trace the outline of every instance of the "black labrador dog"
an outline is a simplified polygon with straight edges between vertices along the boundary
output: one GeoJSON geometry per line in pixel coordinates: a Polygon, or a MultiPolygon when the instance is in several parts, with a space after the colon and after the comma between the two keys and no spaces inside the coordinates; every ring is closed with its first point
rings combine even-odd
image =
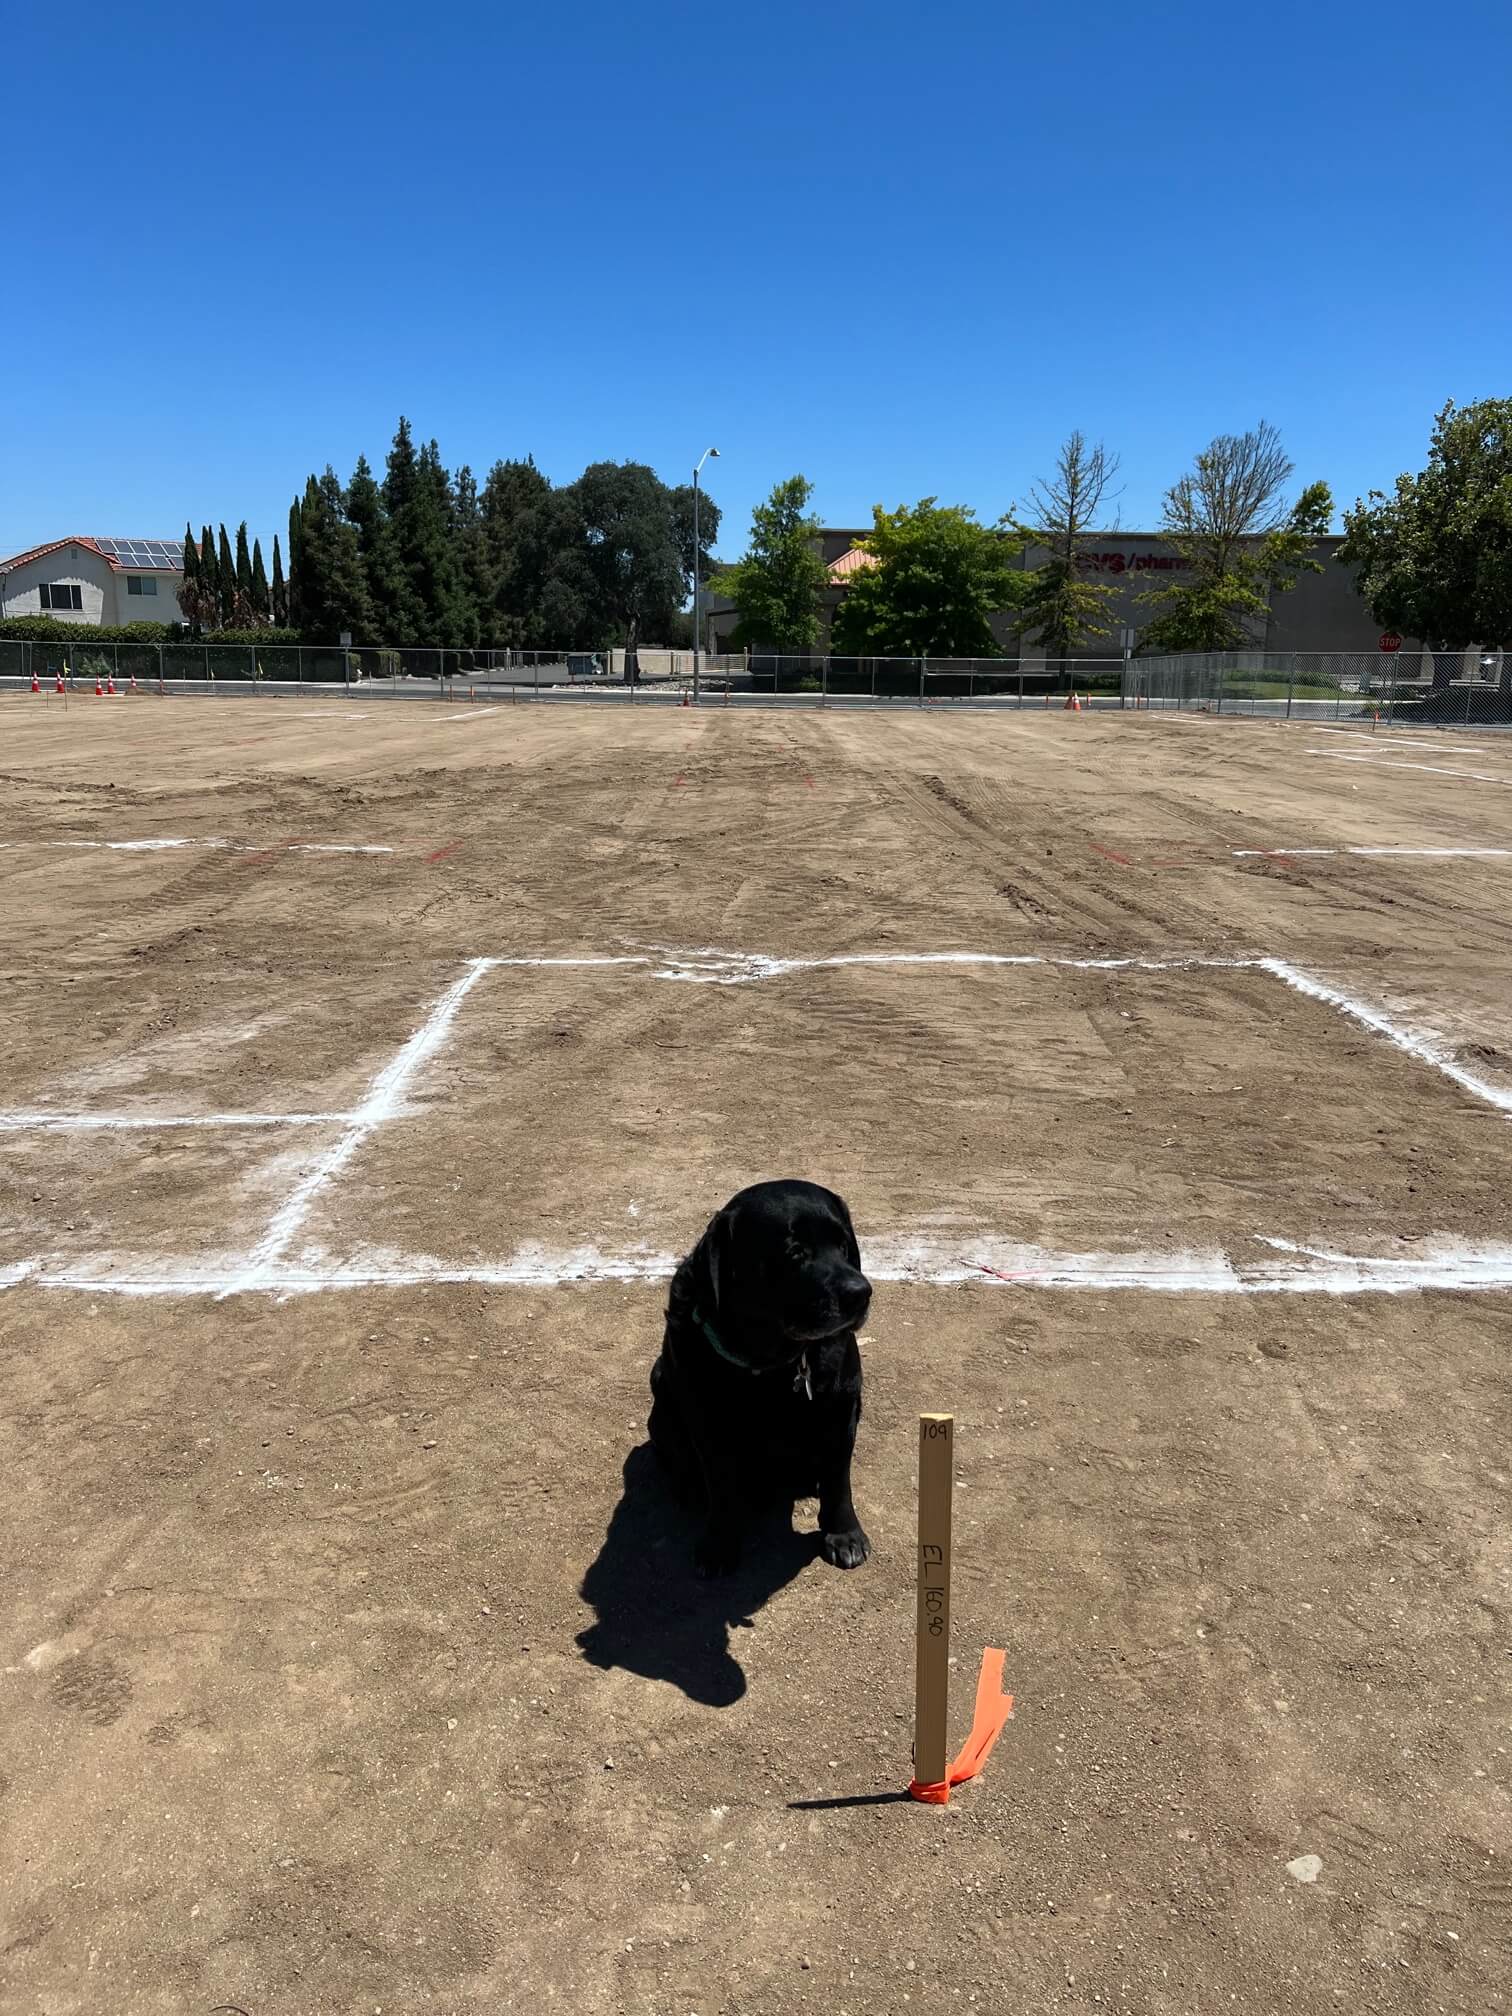
{"type": "Polygon", "coordinates": [[[850,1569],[866,1560],[871,1546],[852,1505],[850,1471],[861,1408],[862,1376],[855,1331],[865,1318],[871,1298],[848,1208],[837,1194],[804,1180],[762,1182],[738,1193],[718,1212],[672,1279],[663,1345],[651,1373],[650,1439],[673,1476],[702,1502],[706,1522],[694,1558],[706,1577],[729,1573],[739,1563],[743,1517],[759,1499],[779,1494],[819,1497],[820,1550],[830,1563],[850,1569]]]}

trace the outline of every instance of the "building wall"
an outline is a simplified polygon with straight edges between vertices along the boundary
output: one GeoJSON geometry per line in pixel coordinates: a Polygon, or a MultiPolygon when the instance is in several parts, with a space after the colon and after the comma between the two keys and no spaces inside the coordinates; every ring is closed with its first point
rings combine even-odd
{"type": "Polygon", "coordinates": [[[129,591],[128,568],[114,575],[113,587],[115,615],[107,620],[120,625],[146,621],[168,623],[182,621],[182,615],[176,592],[183,575],[167,570],[154,570],[135,577],[156,584],[156,594],[133,595],[129,591]]]}
{"type": "Polygon", "coordinates": [[[181,575],[163,569],[141,577],[157,582],[156,595],[130,595],[126,571],[116,572],[103,557],[85,546],[67,545],[7,572],[3,578],[3,616],[8,619],[46,614],[81,627],[117,626],[135,622],[173,623],[183,620],[176,592],[181,575]],[[77,584],[81,590],[82,608],[75,610],[42,609],[40,591],[44,583],[77,584]]]}
{"type": "Polygon", "coordinates": [[[84,547],[66,546],[6,573],[3,584],[4,616],[8,618],[47,615],[87,628],[114,622],[114,584],[111,569],[103,557],[84,547]],[[43,610],[39,590],[44,583],[79,584],[83,608],[76,610],[43,610]]]}

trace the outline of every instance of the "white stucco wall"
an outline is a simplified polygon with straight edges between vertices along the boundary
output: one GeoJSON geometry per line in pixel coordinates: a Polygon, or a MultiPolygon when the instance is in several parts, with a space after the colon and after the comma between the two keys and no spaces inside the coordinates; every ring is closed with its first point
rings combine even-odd
{"type": "Polygon", "coordinates": [[[48,614],[84,627],[116,622],[114,584],[108,563],[99,555],[81,546],[64,546],[6,574],[3,584],[4,616],[10,618],[48,614]],[[77,583],[81,588],[81,610],[42,610],[39,590],[43,583],[77,583]]]}
{"type": "Polygon", "coordinates": [[[126,570],[116,573],[102,556],[83,546],[67,545],[6,573],[1,584],[4,618],[47,615],[84,627],[113,626],[137,622],[171,623],[182,620],[176,592],[181,575],[157,570],[147,577],[158,583],[156,596],[128,594],[126,570]],[[42,610],[39,590],[44,583],[78,584],[81,590],[82,608],[75,610],[42,610]]]}
{"type": "Polygon", "coordinates": [[[156,581],[157,595],[131,595],[128,588],[128,570],[124,570],[114,576],[112,587],[114,614],[102,620],[119,625],[146,621],[168,623],[181,621],[181,613],[176,592],[181,575],[159,570],[143,574],[141,578],[156,581]]]}

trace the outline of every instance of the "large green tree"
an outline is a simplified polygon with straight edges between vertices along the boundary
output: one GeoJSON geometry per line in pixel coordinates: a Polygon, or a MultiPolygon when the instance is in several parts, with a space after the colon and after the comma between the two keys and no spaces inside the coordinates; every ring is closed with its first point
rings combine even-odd
{"type": "Polygon", "coordinates": [[[736,648],[762,646],[780,653],[797,653],[814,644],[820,635],[822,598],[830,580],[822,554],[819,520],[805,512],[815,486],[800,473],[776,484],[764,502],[754,507],[747,553],[717,576],[718,591],[732,601],[739,617],[731,639],[736,648]]]}
{"type": "Polygon", "coordinates": [[[1058,452],[1054,474],[1033,484],[1025,511],[1009,515],[1020,537],[1045,552],[1044,562],[1030,572],[1021,614],[1025,637],[1062,663],[1086,644],[1111,633],[1111,605],[1118,591],[1112,584],[1090,580],[1080,561],[1099,527],[1120,462],[1101,442],[1089,444],[1079,429],[1069,435],[1058,452]]]}
{"type": "Polygon", "coordinates": [[[1011,564],[1020,547],[1015,535],[982,526],[968,507],[946,507],[927,497],[914,506],[903,505],[890,512],[876,506],[871,533],[858,545],[871,562],[854,573],[831,627],[831,647],[838,653],[873,656],[966,658],[998,655],[1000,648],[989,621],[995,613],[1017,607],[1029,577],[1011,564]]]}
{"type": "Polygon", "coordinates": [[[494,641],[492,620],[493,584],[489,568],[478,484],[469,466],[464,464],[454,475],[451,485],[451,527],[456,550],[460,587],[471,644],[490,644],[494,641]]]}
{"type": "Polygon", "coordinates": [[[423,633],[423,618],[399,563],[387,505],[365,455],[360,454],[346,493],[346,513],[357,533],[359,548],[380,640],[388,644],[414,640],[423,633]]]}
{"type": "Polygon", "coordinates": [[[1436,415],[1427,466],[1416,475],[1400,474],[1392,494],[1373,491],[1344,515],[1346,535],[1336,558],[1354,570],[1357,584],[1376,621],[1447,651],[1474,645],[1512,647],[1512,399],[1501,398],[1458,407],[1451,401],[1436,415]]]}
{"type": "Polygon", "coordinates": [[[487,475],[478,502],[485,572],[489,586],[489,609],[483,617],[487,642],[532,648],[577,642],[575,627],[547,635],[545,603],[547,587],[571,524],[571,514],[562,509],[559,497],[532,458],[496,462],[487,475]]]}
{"type": "Polygon", "coordinates": [[[336,644],[343,631],[349,631],[357,644],[378,642],[355,529],[345,516],[341,484],[329,464],[321,477],[309,477],[299,513],[299,561],[296,576],[300,629],[309,642],[336,644]]]}
{"type": "Polygon", "coordinates": [[[1217,436],[1164,496],[1161,525],[1163,536],[1186,566],[1188,578],[1152,589],[1138,599],[1155,611],[1140,640],[1141,649],[1174,652],[1226,651],[1262,641],[1273,594],[1291,590],[1302,572],[1323,571],[1310,549],[1328,530],[1333,501],[1327,483],[1313,482],[1291,503],[1286,494],[1293,470],[1277,429],[1263,421],[1247,434],[1217,436]]]}
{"type": "Polygon", "coordinates": [[[628,678],[634,678],[641,639],[658,634],[687,596],[692,562],[689,485],[687,505],[646,464],[603,462],[590,465],[570,488],[570,516],[561,527],[572,547],[556,570],[560,589],[580,589],[585,603],[583,622],[599,644],[624,643],[628,678]]]}
{"type": "Polygon", "coordinates": [[[402,416],[387,460],[383,494],[410,633],[392,640],[400,643],[455,646],[469,642],[468,612],[449,528],[451,504],[448,480],[434,440],[416,452],[408,419],[402,416]]]}

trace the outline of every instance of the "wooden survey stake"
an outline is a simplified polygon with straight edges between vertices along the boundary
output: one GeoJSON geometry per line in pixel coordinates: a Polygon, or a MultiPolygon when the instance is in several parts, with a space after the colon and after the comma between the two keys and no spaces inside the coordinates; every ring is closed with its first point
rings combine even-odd
{"type": "Polygon", "coordinates": [[[947,1774],[951,1548],[953,1477],[953,1415],[928,1413],[919,1417],[918,1542],[918,1592],[916,1634],[916,1705],[914,1751],[914,1780],[920,1787],[942,1784],[947,1774]]]}

